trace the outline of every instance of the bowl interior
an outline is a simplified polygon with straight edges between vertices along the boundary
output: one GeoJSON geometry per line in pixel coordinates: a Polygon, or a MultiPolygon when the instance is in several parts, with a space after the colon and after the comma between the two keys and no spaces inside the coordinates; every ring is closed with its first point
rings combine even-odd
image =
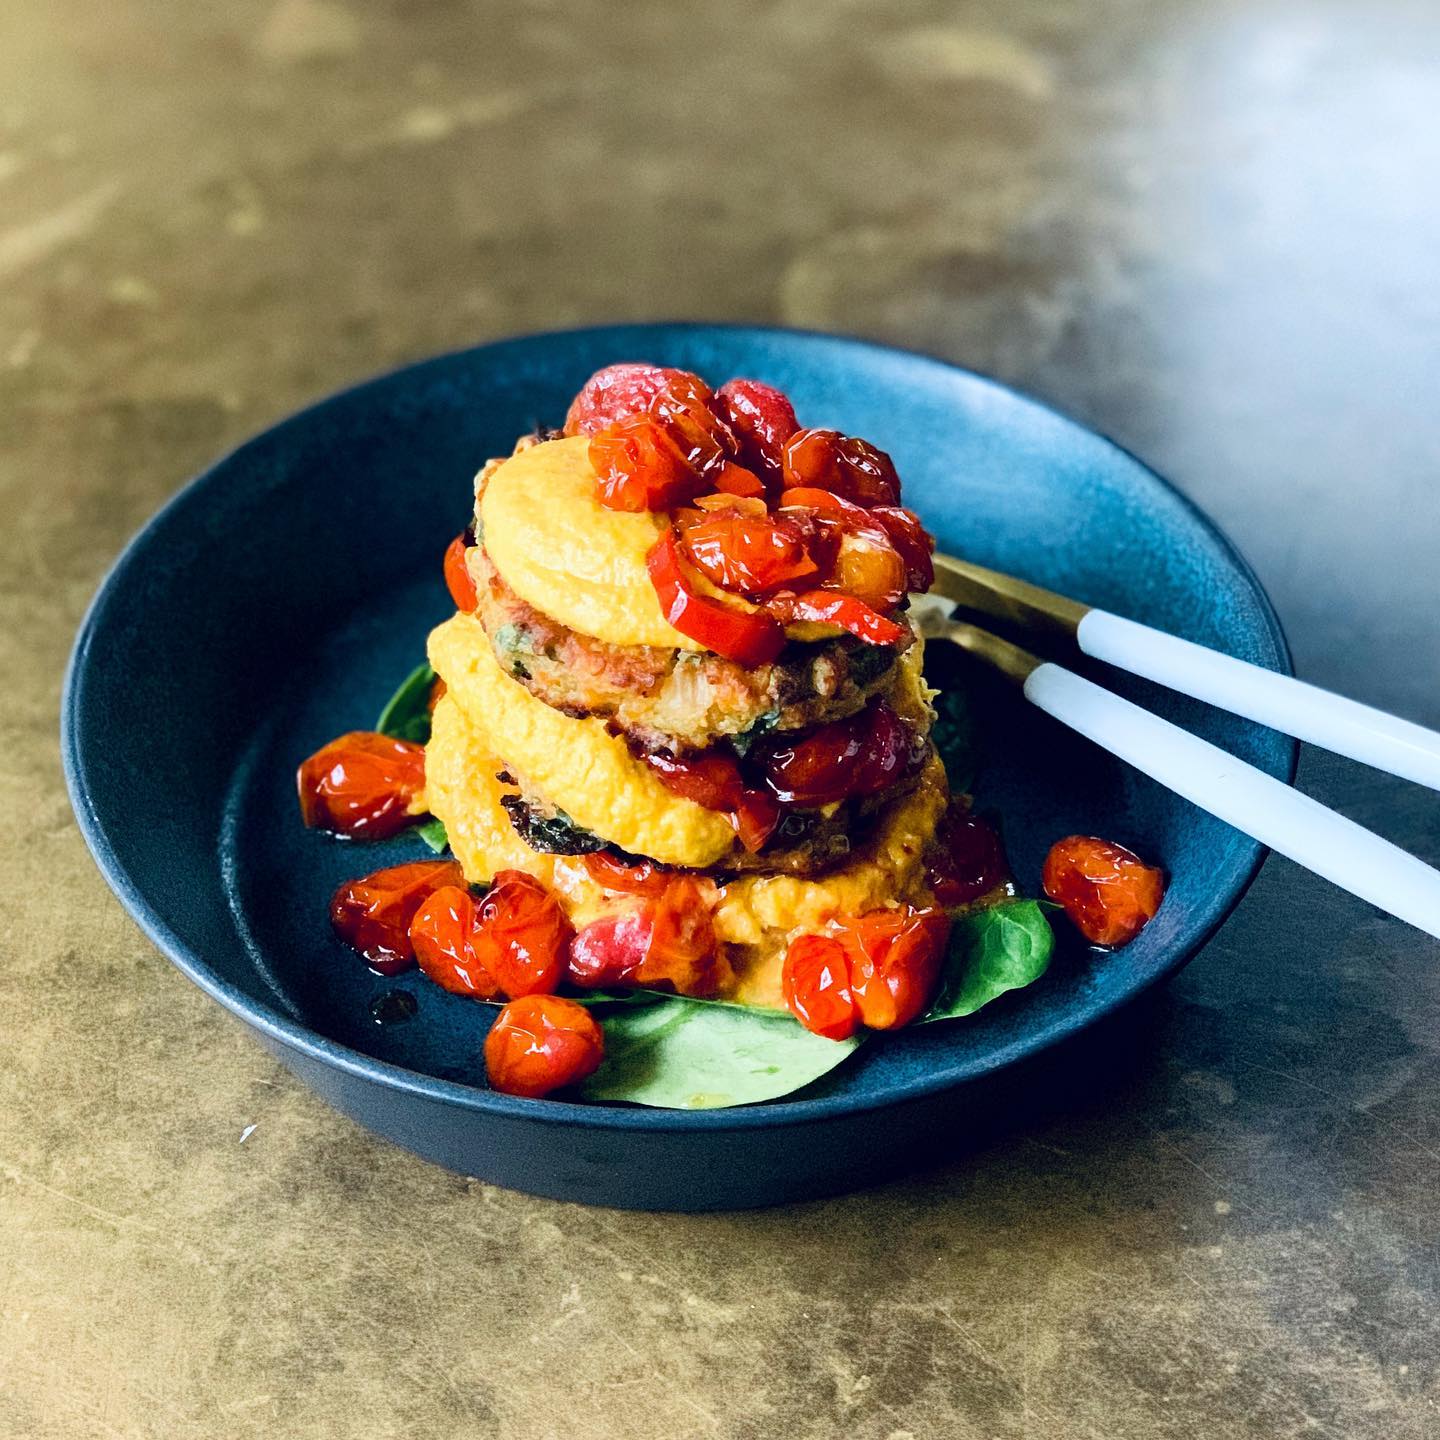
{"type": "MultiPolygon", "coordinates": [[[[571,394],[598,365],[627,358],[691,367],[714,380],[753,374],[789,391],[801,417],[867,436],[895,456],[907,494],[945,548],[1269,667],[1286,668],[1285,645],[1263,592],[1230,547],[1188,503],[1122,450],[1000,386],[932,360],[840,339],[764,330],[663,326],[611,328],[506,342],[426,362],[330,399],[251,441],[184,490],[134,541],[101,591],[78,641],[66,704],[66,758],[78,814],[108,878],[142,923],[184,970],[246,1019],[289,1043],[414,1084],[384,1067],[400,1066],[448,1089],[484,1083],[480,1051],[492,1009],[449,996],[415,977],[375,978],[330,936],[325,902],[342,880],[426,852],[413,836],[368,846],[341,844],[300,828],[292,787],[296,763],[338,732],[371,726],[384,699],[423,655],[426,631],[449,612],[438,563],[446,542],[465,525],[474,470],[538,422],[559,423],[571,394]],[[393,988],[414,992],[419,1013],[405,1024],[377,1025],[371,1002],[393,988]]],[[[987,676],[935,654],[931,677],[971,692],[980,732],[979,805],[999,811],[1018,878],[1034,894],[1042,855],[1056,837],[1081,830],[1114,838],[1163,863],[1172,879],[1162,914],[1129,949],[1101,956],[1067,941],[1045,980],[964,1020],[874,1042],[800,1099],[838,1108],[880,1102],[991,1070],[1105,1013],[1188,958],[1230,909],[1259,862],[1258,846],[1055,725],[987,676]]],[[[1103,682],[1276,775],[1291,774],[1295,747],[1282,736],[1108,671],[1103,682]]],[[[502,1103],[482,1090],[473,1103],[502,1103]]]]}

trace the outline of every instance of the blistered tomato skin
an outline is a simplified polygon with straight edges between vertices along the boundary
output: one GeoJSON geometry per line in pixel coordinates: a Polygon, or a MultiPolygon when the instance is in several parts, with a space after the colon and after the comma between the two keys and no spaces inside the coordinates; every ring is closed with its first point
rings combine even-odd
{"type": "Polygon", "coordinates": [[[794,742],[773,742],[760,754],[766,780],[779,801],[803,807],[820,807],[853,797],[879,793],[902,779],[923,757],[916,744],[916,735],[886,701],[875,699],[857,715],[818,727],[794,742]]]}
{"type": "Polygon", "coordinates": [[[882,531],[901,559],[905,572],[905,589],[922,594],[932,586],[934,578],[933,555],[936,543],[914,511],[895,505],[877,505],[867,509],[829,491],[807,485],[784,490],[778,500],[781,513],[813,511],[845,533],[882,531]]]}
{"type": "Polygon", "coordinates": [[[1083,936],[1093,944],[1115,949],[1132,941],[1157,912],[1165,894],[1164,872],[1148,865],[1126,847],[1094,837],[1074,835],[1056,842],[1047,856],[1041,876],[1045,894],[1061,906],[1083,936]]]}
{"type": "Polygon", "coordinates": [[[419,966],[429,979],[451,993],[481,1000],[495,1000],[500,994],[500,987],[477,955],[474,942],[477,920],[474,896],[462,884],[438,889],[416,912],[410,926],[410,937],[419,966]]]}
{"type": "Polygon", "coordinates": [[[447,548],[444,558],[443,571],[447,589],[458,610],[464,613],[473,613],[478,605],[478,594],[475,583],[469,572],[465,559],[466,549],[464,534],[455,537],[447,548]]]}
{"type": "Polygon", "coordinates": [[[759,381],[741,378],[730,380],[714,396],[714,407],[727,422],[740,443],[742,460],[757,472],[778,477],[783,469],[784,445],[799,428],[794,408],[786,395],[776,388],[759,381]]]}
{"type": "Polygon", "coordinates": [[[716,492],[725,495],[756,499],[763,501],[767,493],[763,480],[751,470],[742,466],[726,462],[715,474],[711,482],[716,492]]]}
{"type": "Polygon", "coordinates": [[[713,925],[714,888],[691,876],[669,874],[659,895],[648,894],[641,905],[591,922],[579,931],[570,947],[568,971],[570,982],[584,989],[640,987],[705,998],[717,994],[721,969],[718,944],[713,925]]]}
{"type": "Polygon", "coordinates": [[[530,995],[510,1002],[502,1008],[486,1038],[484,1052],[490,1086],[501,1093],[537,1099],[557,1089],[576,1084],[596,1071],[604,1057],[604,1038],[600,1026],[586,1008],[576,1002],[551,995],[530,995]]]}
{"type": "Polygon", "coordinates": [[[879,1030],[897,1029],[917,1019],[929,1004],[939,980],[950,924],[944,912],[907,906],[834,922],[829,933],[801,935],[790,943],[782,971],[782,992],[788,1007],[800,1022],[814,1033],[836,1040],[848,1039],[860,1025],[879,1030]]]}
{"type": "Polygon", "coordinates": [[[559,902],[540,882],[522,871],[499,871],[486,895],[477,904],[473,951],[502,994],[511,998],[554,991],[565,976],[568,951],[574,932],[559,902]]]}
{"type": "Polygon", "coordinates": [[[998,833],[988,822],[953,805],[937,833],[927,860],[927,878],[937,901],[942,906],[953,908],[968,904],[991,892],[1010,878],[1009,868],[998,833]]]}
{"type": "Polygon", "coordinates": [[[678,757],[664,751],[646,753],[642,758],[669,790],[706,808],[727,814],[744,848],[757,853],[770,838],[781,818],[780,805],[767,790],[747,785],[738,762],[733,755],[719,751],[687,757],[678,757]]]}
{"type": "Polygon", "coordinates": [[[841,935],[849,954],[851,987],[860,1021],[870,1029],[887,1030],[903,1027],[917,1018],[930,1002],[938,982],[950,926],[949,918],[939,910],[909,908],[877,911],[843,923],[841,935]]]}
{"type": "Polygon", "coordinates": [[[459,885],[436,891],[414,915],[409,933],[418,963],[427,976],[450,992],[484,1000],[554,992],[565,975],[572,928],[555,898],[535,879],[519,871],[500,871],[489,891],[479,900],[459,885]]]}
{"type": "Polygon", "coordinates": [[[652,402],[650,413],[661,423],[693,471],[708,482],[711,477],[718,478],[738,448],[735,438],[725,423],[709,405],[710,395],[703,382],[692,376],[693,385],[673,383],[652,402]]]}
{"type": "Polygon", "coordinates": [[[785,488],[817,488],[830,491],[863,507],[898,505],[901,485],[889,455],[863,440],[828,429],[805,429],[797,432],[786,442],[783,452],[783,483],[785,488]]]}
{"type": "Polygon", "coordinates": [[[850,1038],[859,1026],[859,1016],[850,982],[849,956],[845,947],[837,937],[811,934],[799,936],[789,944],[782,972],[782,992],[786,1005],[805,1028],[822,1037],[838,1041],[850,1038]]]}
{"type": "Polygon", "coordinates": [[[935,546],[934,538],[924,527],[917,514],[908,508],[893,506],[880,506],[868,512],[873,519],[878,520],[888,535],[891,543],[901,556],[906,569],[906,587],[910,592],[926,593],[934,583],[933,553],[935,546]]]}
{"type": "Polygon", "coordinates": [[[796,486],[785,489],[778,498],[777,507],[780,511],[811,510],[821,513],[848,526],[872,526],[876,523],[867,509],[827,489],[809,486],[796,486]]]}
{"type": "Polygon", "coordinates": [[[596,919],[580,929],[571,945],[568,963],[569,980],[576,986],[585,989],[627,988],[636,985],[635,975],[649,946],[653,922],[652,913],[644,907],[596,919]]]}
{"type": "Polygon", "coordinates": [[[718,750],[681,758],[666,751],[647,752],[642,758],[670,791],[709,809],[725,811],[733,809],[743,797],[745,786],[739,763],[733,755],[718,750]]]}
{"type": "Polygon", "coordinates": [[[597,884],[618,893],[652,896],[662,893],[668,880],[668,875],[651,860],[641,859],[631,864],[603,851],[586,854],[581,859],[590,876],[597,884]]]}
{"type": "Polygon", "coordinates": [[[779,802],[766,790],[756,787],[747,787],[739,801],[727,814],[743,847],[750,853],[758,853],[768,842],[782,819],[783,811],[779,802]]]}
{"type": "Polygon", "coordinates": [[[757,515],[720,509],[713,512],[689,512],[679,523],[679,533],[690,562],[716,586],[752,598],[783,586],[798,587],[817,578],[820,568],[807,549],[805,533],[797,522],[784,516],[757,515]]]}
{"type": "Polygon", "coordinates": [[[639,363],[620,363],[603,368],[592,375],[571,403],[564,428],[566,436],[593,435],[618,420],[647,412],[662,395],[673,395],[686,402],[694,400],[703,405],[711,398],[708,386],[691,372],[639,363]]]}
{"type": "Polygon", "coordinates": [[[381,975],[397,975],[415,966],[414,949],[408,933],[416,911],[438,888],[464,884],[459,863],[439,860],[417,862],[388,867],[340,886],[332,899],[330,910],[331,924],[339,939],[363,956],[370,968],[381,975]]]}
{"type": "Polygon", "coordinates": [[[572,403],[565,433],[591,436],[589,456],[598,478],[600,503],[611,509],[634,512],[669,510],[717,483],[730,464],[738,443],[723,419],[711,407],[712,393],[701,379],[689,372],[645,366],[616,366],[596,373],[572,403]]]}
{"type": "Polygon", "coordinates": [[[590,441],[588,456],[597,476],[599,500],[608,509],[630,512],[667,510],[691,500],[703,482],[665,426],[648,413],[623,418],[595,434],[590,441]]]}
{"type": "Polygon", "coordinates": [[[634,972],[634,984],[644,987],[704,998],[715,995],[719,987],[718,944],[713,925],[713,886],[688,875],[674,875],[659,898],[649,903],[650,931],[645,951],[634,972]]]}
{"type": "Polygon", "coordinates": [[[424,747],[373,732],[350,732],[329,743],[301,764],[296,777],[303,823],[348,839],[384,839],[397,833],[415,819],[408,809],[426,783],[424,747]]]}

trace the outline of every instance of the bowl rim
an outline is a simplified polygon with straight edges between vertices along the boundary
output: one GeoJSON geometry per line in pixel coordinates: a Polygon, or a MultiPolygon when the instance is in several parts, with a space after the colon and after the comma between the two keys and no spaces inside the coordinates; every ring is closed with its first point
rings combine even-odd
{"type": "MultiPolygon", "coordinates": [[[[712,331],[819,343],[836,349],[915,361],[961,375],[1004,401],[1033,408],[1120,455],[1150,485],[1190,515],[1251,587],[1259,615],[1283,673],[1294,674],[1290,645],[1268,594],[1239,548],[1197,504],[1123,445],[994,377],[929,353],[832,332],[772,325],[676,320],[588,325],[519,334],[450,350],[376,374],[318,398],[236,445],[184,484],[143,523],[111,563],[86,609],[64,672],[61,700],[60,748],[67,789],[78,825],[103,878],[151,942],[196,986],[263,1036],[324,1066],[372,1083],[465,1110],[560,1127],[677,1132],[762,1129],[806,1124],[887,1108],[975,1081],[1046,1050],[1128,1004],[1187,963],[1206,945],[1248,891],[1270,851],[1248,836],[1228,893],[1213,895],[1191,940],[1139,983],[1106,1002],[1055,1017],[1049,1023],[986,1054],[983,1064],[972,1060],[863,1094],[777,1100],[717,1109],[683,1110],[520,1098],[398,1066],[332,1040],[230,985],[181,939],[121,862],[91,797],[87,777],[86,726],[80,712],[93,636],[130,570],[143,562],[151,539],[173,513],[190,505],[249,448],[310,423],[317,413],[361,401],[368,391],[469,357],[492,356],[539,342],[577,342],[593,338],[695,337],[712,331]]],[[[1293,784],[1298,762],[1299,742],[1288,739],[1283,780],[1293,784]]]]}

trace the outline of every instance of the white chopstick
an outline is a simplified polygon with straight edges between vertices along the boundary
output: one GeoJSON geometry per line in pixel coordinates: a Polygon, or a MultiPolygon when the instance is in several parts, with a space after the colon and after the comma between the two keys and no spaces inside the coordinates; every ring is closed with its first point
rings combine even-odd
{"type": "Polygon", "coordinates": [[[945,599],[917,596],[912,611],[927,638],[949,640],[1011,678],[1032,704],[1201,808],[1350,892],[1440,940],[1440,872],[1388,841],[1235,756],[1056,663],[1043,660],[991,632],[951,616],[945,599]]]}
{"type": "Polygon", "coordinates": [[[1038,664],[1023,681],[1023,694],[1037,707],[1203,809],[1328,880],[1435,937],[1440,939],[1440,873],[1405,851],[1237,757],[1050,661],[1038,664]]]}
{"type": "Polygon", "coordinates": [[[1295,679],[1074,600],[1012,576],[943,554],[935,555],[936,592],[961,606],[1025,627],[1029,632],[1066,640],[1086,654],[1190,696],[1382,770],[1440,790],[1440,733],[1295,679]]]}
{"type": "Polygon", "coordinates": [[[1084,653],[1192,697],[1406,779],[1440,790],[1440,733],[1292,678],[1096,608],[1084,614],[1076,629],[1076,641],[1084,653]]]}

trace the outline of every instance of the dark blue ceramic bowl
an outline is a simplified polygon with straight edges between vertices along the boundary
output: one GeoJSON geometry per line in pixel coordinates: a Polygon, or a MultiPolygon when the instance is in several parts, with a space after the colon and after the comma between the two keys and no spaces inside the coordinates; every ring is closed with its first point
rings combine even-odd
{"type": "MultiPolygon", "coordinates": [[[[342,879],[422,852],[414,837],[350,847],[300,828],[292,789],[295,763],[336,733],[369,726],[394,684],[422,657],[427,630],[449,611],[438,564],[445,544],[465,524],[474,470],[538,422],[559,423],[571,395],[597,366],[632,358],[691,368],[714,380],[753,374],[786,389],[802,417],[864,435],[891,452],[939,546],[1275,669],[1289,668],[1282,631],[1253,574],[1213,526],[1164,482],[1112,444],[999,385],[934,360],[839,338],[756,328],[621,326],[519,339],[430,360],[324,401],[246,444],[185,488],[132,542],[99,592],[76,643],[64,701],[63,750],[75,811],[104,875],[145,931],[188,977],[256,1030],[264,1045],[338,1108],[417,1154],[467,1174],[548,1196],[623,1207],[697,1209],[768,1204],[856,1186],[928,1156],[938,1136],[965,1130],[976,1081],[1092,1023],[1185,962],[1231,910],[1263,859],[1260,846],[1123,767],[977,675],[945,678],[975,685],[988,742],[977,788],[981,805],[1000,809],[1017,875],[1033,894],[1048,843],[1075,830],[1111,836],[1162,862],[1173,878],[1162,913],[1129,949],[1103,956],[1064,944],[1046,978],[971,1018],[885,1038],[794,1099],[744,1109],[679,1112],[514,1099],[485,1089],[481,1044],[493,1011],[405,976],[420,1011],[408,1024],[377,1026],[369,1006],[396,982],[374,978],[330,937],[325,902],[342,879]]],[[[1292,774],[1294,746],[1279,735],[1113,674],[1106,682],[1280,778],[1292,774]]]]}

